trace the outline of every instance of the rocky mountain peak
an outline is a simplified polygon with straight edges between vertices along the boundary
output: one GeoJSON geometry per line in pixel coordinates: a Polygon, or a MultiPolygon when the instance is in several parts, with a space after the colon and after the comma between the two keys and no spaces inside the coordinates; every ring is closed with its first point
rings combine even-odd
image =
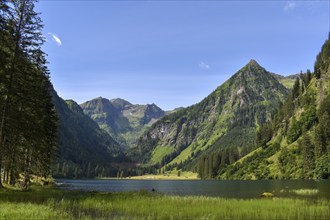
{"type": "Polygon", "coordinates": [[[93,114],[99,114],[104,112],[108,112],[111,114],[115,114],[115,110],[113,105],[111,104],[109,100],[101,97],[99,97],[81,104],[80,106],[86,114],[90,116],[93,114]]]}
{"type": "Polygon", "coordinates": [[[248,64],[247,64],[242,68],[240,72],[242,72],[250,74],[256,74],[264,72],[268,72],[266,70],[253,59],[251,59],[248,64]]]}
{"type": "Polygon", "coordinates": [[[125,108],[133,105],[129,102],[125,100],[120,98],[118,98],[114,99],[110,100],[110,101],[114,107],[115,107],[122,110],[122,109],[126,109],[125,108]]]}
{"type": "Polygon", "coordinates": [[[256,60],[252,59],[251,59],[247,65],[250,66],[260,66],[257,62],[256,60]]]}
{"type": "Polygon", "coordinates": [[[134,145],[138,137],[144,132],[146,128],[165,115],[165,112],[152,102],[152,104],[144,105],[132,104],[124,99],[118,98],[110,100],[100,97],[82,104],[81,106],[85,114],[92,118],[99,126],[107,132],[120,144],[125,147],[130,147],[134,145]]]}
{"type": "Polygon", "coordinates": [[[155,104],[153,102],[152,104],[148,104],[146,105],[146,109],[144,115],[145,113],[145,119],[147,116],[148,120],[146,121],[148,121],[152,118],[158,118],[156,119],[163,117],[165,114],[166,113],[155,104]]]}
{"type": "Polygon", "coordinates": [[[206,151],[211,152],[230,147],[234,149],[240,146],[252,147],[253,140],[255,139],[255,132],[257,127],[268,121],[272,112],[276,109],[278,104],[288,93],[287,89],[274,77],[254,60],[251,60],[248,64],[235,73],[232,77],[199,103],[166,116],[151,126],[151,128],[141,136],[137,143],[137,147],[135,152],[136,160],[147,163],[164,163],[174,164],[184,160],[191,161],[191,165],[197,162],[193,158],[198,156],[199,152],[206,151]],[[160,146],[166,146],[169,150],[160,149],[160,146]],[[239,135],[247,140],[240,141],[239,135]],[[163,158],[155,156],[162,154],[163,158]]]}

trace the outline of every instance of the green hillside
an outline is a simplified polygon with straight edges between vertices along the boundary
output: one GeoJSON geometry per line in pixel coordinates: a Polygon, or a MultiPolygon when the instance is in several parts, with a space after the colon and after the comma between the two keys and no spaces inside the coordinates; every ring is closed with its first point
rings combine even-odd
{"type": "Polygon", "coordinates": [[[218,170],[218,178],[244,179],[328,179],[330,175],[330,73],[329,65],[330,61],[330,40],[328,39],[322,47],[321,51],[317,56],[315,64],[314,73],[308,72],[297,79],[293,87],[291,94],[281,107],[277,111],[277,113],[269,123],[259,130],[258,137],[256,144],[257,149],[241,160],[225,168],[218,170]]]}
{"type": "Polygon", "coordinates": [[[278,81],[287,88],[289,89],[293,89],[292,88],[295,82],[296,78],[300,76],[300,74],[295,74],[287,76],[282,76],[278,74],[273,74],[278,81]]]}
{"type": "Polygon", "coordinates": [[[251,61],[201,102],[188,108],[182,109],[166,116],[154,124],[139,140],[136,148],[131,151],[131,154],[134,159],[144,164],[152,165],[158,168],[163,167],[170,169],[174,168],[196,170],[198,161],[205,153],[209,154],[220,149],[226,149],[232,155],[232,159],[236,160],[247,154],[253,147],[257,128],[269,120],[281,101],[285,100],[288,94],[288,89],[283,86],[273,75],[261,67],[256,61],[252,60],[251,61]]]}

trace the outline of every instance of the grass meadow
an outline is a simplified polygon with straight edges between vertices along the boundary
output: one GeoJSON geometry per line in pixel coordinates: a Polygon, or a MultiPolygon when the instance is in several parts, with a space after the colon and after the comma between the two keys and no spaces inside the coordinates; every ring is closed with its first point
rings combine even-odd
{"type": "Polygon", "coordinates": [[[0,189],[0,219],[330,219],[330,200],[309,200],[277,198],[267,199],[231,199],[190,196],[173,196],[165,195],[153,192],[141,191],[133,192],[111,193],[88,192],[78,191],[67,191],[49,187],[33,187],[30,192],[17,191],[6,189],[0,189]]]}

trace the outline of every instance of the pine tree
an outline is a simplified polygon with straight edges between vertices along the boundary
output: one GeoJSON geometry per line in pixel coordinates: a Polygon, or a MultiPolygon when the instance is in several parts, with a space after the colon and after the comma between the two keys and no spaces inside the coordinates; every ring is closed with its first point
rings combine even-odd
{"type": "Polygon", "coordinates": [[[327,153],[330,143],[330,117],[327,112],[324,112],[320,117],[318,126],[315,129],[315,154],[317,158],[321,157],[323,154],[327,153]]]}
{"type": "Polygon", "coordinates": [[[310,70],[308,68],[306,75],[306,85],[307,87],[312,78],[312,74],[310,70]]]}
{"type": "Polygon", "coordinates": [[[4,157],[6,152],[5,145],[5,124],[6,114],[9,106],[6,106],[8,78],[8,74],[7,67],[11,57],[10,50],[12,43],[9,32],[9,18],[11,14],[10,9],[8,6],[8,1],[4,0],[0,0],[0,188],[2,187],[2,183],[1,174],[4,157]]]}
{"type": "Polygon", "coordinates": [[[299,95],[300,87],[300,81],[298,77],[297,77],[293,86],[291,96],[292,94],[292,98],[293,102],[299,95]]]}
{"type": "Polygon", "coordinates": [[[297,139],[301,134],[301,127],[299,121],[298,122],[294,116],[293,117],[290,125],[290,129],[288,130],[287,139],[288,143],[292,143],[297,140],[297,139]]]}
{"type": "Polygon", "coordinates": [[[311,177],[310,174],[311,176],[310,172],[315,168],[315,156],[314,151],[315,153],[315,147],[312,142],[310,136],[306,133],[305,133],[302,138],[302,142],[301,144],[303,149],[304,165],[304,169],[308,176],[304,176],[307,177],[311,177]]]}
{"type": "Polygon", "coordinates": [[[329,64],[330,50],[330,37],[323,45],[321,51],[317,56],[316,61],[314,67],[314,73],[316,78],[319,79],[324,74],[328,71],[329,64]]]}

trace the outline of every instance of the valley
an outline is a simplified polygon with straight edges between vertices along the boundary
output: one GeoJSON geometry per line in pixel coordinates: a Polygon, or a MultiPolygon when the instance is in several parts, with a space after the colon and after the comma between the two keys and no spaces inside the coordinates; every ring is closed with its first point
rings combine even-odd
{"type": "Polygon", "coordinates": [[[0,0],[0,219],[267,219],[330,219],[330,33],[326,22],[329,18],[329,1],[76,1],[0,0]]]}
{"type": "MultiPolygon", "coordinates": [[[[73,101],[68,101],[64,104],[57,95],[55,105],[61,115],[75,115],[78,127],[89,125],[92,129],[84,137],[92,135],[95,129],[98,134],[85,140],[77,137],[81,143],[75,141],[72,146],[82,147],[92,146],[86,141],[93,137],[95,144],[104,143],[100,150],[96,146],[88,152],[95,152],[97,156],[90,158],[78,159],[76,155],[70,155],[66,153],[70,147],[63,146],[62,158],[56,167],[60,176],[81,177],[79,176],[99,177],[114,176],[118,178],[146,175],[140,178],[153,178],[162,179],[171,173],[190,172],[197,173],[200,179],[275,179],[298,178],[328,178],[327,156],[316,156],[328,151],[326,145],[328,136],[326,128],[318,141],[315,132],[319,126],[327,126],[327,119],[322,120],[323,125],[319,125],[318,119],[323,114],[327,115],[328,80],[326,67],[322,67],[319,78],[309,71],[285,77],[268,71],[261,66],[253,59],[247,64],[200,102],[194,105],[165,112],[154,104],[138,105],[119,98],[110,100],[100,97],[79,105],[73,101]],[[314,152],[308,169],[314,171],[309,175],[303,174],[302,170],[308,167],[301,160],[303,156],[307,156],[306,149],[299,147],[309,143],[311,147],[310,152],[314,152]],[[288,170],[290,162],[296,164],[296,171],[288,170]],[[290,154],[295,157],[288,158],[286,154],[290,154]],[[318,148],[320,153],[315,153],[318,148]]],[[[77,128],[62,131],[62,136],[72,136],[71,132],[77,128]]],[[[327,50],[327,41],[322,50],[327,50]]]]}
{"type": "MultiPolygon", "coordinates": [[[[259,65],[255,60],[251,61],[211,94],[199,103],[187,108],[178,108],[173,111],[165,112],[154,104],[142,105],[134,105],[127,101],[119,98],[110,100],[100,97],[84,103],[79,106],[75,103],[76,112],[80,114],[81,121],[88,121],[97,125],[105,136],[113,137],[112,143],[117,147],[117,156],[108,159],[109,164],[102,162],[82,162],[81,166],[70,170],[64,175],[62,172],[65,166],[73,162],[59,163],[57,169],[59,174],[65,176],[77,177],[88,174],[101,177],[106,175],[121,177],[126,177],[144,174],[160,174],[157,178],[163,178],[162,174],[167,174],[171,171],[176,172],[191,171],[199,174],[199,178],[215,178],[218,171],[213,167],[230,165],[239,160],[253,150],[258,128],[269,121],[280,103],[286,99],[297,75],[285,77],[269,72],[259,65]],[[214,170],[204,177],[200,175],[201,163],[205,163],[206,155],[217,154],[222,153],[211,162],[214,170]],[[109,169],[103,168],[111,164],[115,165],[109,169]],[[137,166],[133,164],[141,164],[137,166]]],[[[67,101],[67,105],[72,106],[73,101],[67,101]]]]}

